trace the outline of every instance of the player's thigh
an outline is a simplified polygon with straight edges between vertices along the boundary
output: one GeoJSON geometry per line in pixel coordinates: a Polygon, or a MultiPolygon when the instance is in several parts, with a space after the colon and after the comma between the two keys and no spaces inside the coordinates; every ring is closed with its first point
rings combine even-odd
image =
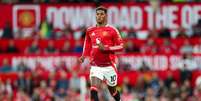
{"type": "Polygon", "coordinates": [[[101,68],[94,66],[92,66],[90,70],[90,80],[91,86],[94,86],[99,87],[99,86],[104,78],[101,68]]]}
{"type": "Polygon", "coordinates": [[[103,81],[96,77],[91,77],[90,84],[91,82],[91,86],[94,86],[100,88],[100,86],[102,82],[103,81]]]}

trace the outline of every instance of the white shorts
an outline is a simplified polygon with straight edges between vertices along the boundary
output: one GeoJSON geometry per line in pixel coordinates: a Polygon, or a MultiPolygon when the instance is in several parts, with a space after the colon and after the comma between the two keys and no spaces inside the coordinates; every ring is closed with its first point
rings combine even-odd
{"type": "Polygon", "coordinates": [[[116,67],[111,66],[105,67],[91,66],[90,71],[90,80],[92,76],[93,77],[96,77],[100,79],[101,80],[106,81],[107,85],[112,86],[116,86],[117,84],[117,78],[116,67]]]}

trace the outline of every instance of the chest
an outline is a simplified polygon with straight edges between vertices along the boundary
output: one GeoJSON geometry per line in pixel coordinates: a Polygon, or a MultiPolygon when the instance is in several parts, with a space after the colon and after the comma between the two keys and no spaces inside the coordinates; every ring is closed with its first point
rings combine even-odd
{"type": "Polygon", "coordinates": [[[97,29],[92,31],[89,33],[89,35],[91,40],[94,41],[98,38],[99,39],[103,41],[108,40],[112,40],[113,35],[113,31],[108,29],[97,29]]]}

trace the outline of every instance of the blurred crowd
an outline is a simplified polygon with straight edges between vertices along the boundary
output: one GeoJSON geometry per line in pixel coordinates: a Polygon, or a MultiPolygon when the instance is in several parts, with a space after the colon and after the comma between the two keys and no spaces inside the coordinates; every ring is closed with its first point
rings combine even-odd
{"type": "MultiPolygon", "coordinates": [[[[59,45],[58,40],[46,40],[44,44],[39,44],[40,42],[40,40],[35,40],[31,41],[31,44],[25,44],[23,47],[19,45],[24,45],[20,43],[19,44],[18,40],[7,40],[7,45],[3,46],[0,46],[0,54],[58,54],[75,53],[79,53],[79,55],[82,51],[83,42],[82,40],[78,40],[73,44],[70,43],[70,41],[66,41],[62,40],[62,44],[60,44],[59,45]]],[[[180,45],[175,44],[174,41],[170,41],[169,39],[166,39],[159,41],[163,43],[161,43],[155,42],[158,40],[151,39],[141,42],[137,42],[140,40],[127,40],[125,43],[125,48],[124,52],[127,53],[133,53],[152,54],[177,54],[196,53],[201,53],[201,39],[197,39],[199,43],[193,44],[191,44],[190,40],[186,40],[180,45]]],[[[20,42],[30,42],[28,41],[23,41],[23,40],[20,42]]]]}
{"type": "MultiPolygon", "coordinates": [[[[38,39],[28,40],[24,39],[20,40],[19,39],[11,40],[13,39],[7,40],[4,39],[0,41],[1,46],[0,47],[0,54],[61,54],[76,53],[80,54],[82,52],[83,46],[83,39],[77,40],[49,40],[41,39],[43,40],[38,39]]],[[[161,39],[157,38],[155,39],[151,38],[146,40],[130,39],[126,39],[124,43],[125,47],[123,53],[152,54],[171,54],[169,55],[176,54],[197,54],[201,53],[201,38],[183,39],[175,39],[163,38],[161,39]]]]}
{"type": "Polygon", "coordinates": [[[201,95],[200,83],[194,88],[192,88],[192,86],[190,82],[190,79],[184,79],[184,81],[179,82],[179,85],[174,79],[172,76],[172,74],[169,74],[167,78],[165,80],[161,80],[156,74],[153,74],[151,78],[146,78],[146,76],[143,76],[139,77],[135,86],[131,85],[125,82],[129,82],[125,79],[125,80],[122,86],[123,89],[122,94],[122,98],[126,101],[200,101],[201,95]]]}
{"type": "MultiPolygon", "coordinates": [[[[39,66],[37,66],[35,70],[30,72],[28,68],[21,69],[24,68],[22,66],[27,66],[23,64],[24,65],[20,65],[20,69],[17,69],[17,74],[18,78],[15,80],[5,79],[7,80],[0,80],[0,100],[3,101],[81,101],[80,94],[80,86],[81,80],[77,75],[76,71],[72,71],[71,73],[72,75],[70,79],[69,80],[67,74],[71,74],[70,73],[69,71],[60,70],[53,72],[48,73],[48,77],[44,79],[44,72],[47,76],[47,70],[45,70],[39,66]],[[59,72],[59,75],[55,75],[58,74],[59,72]],[[22,72],[25,71],[27,72],[22,72]]],[[[85,99],[88,99],[87,95],[85,99]]]]}
{"type": "MultiPolygon", "coordinates": [[[[43,44],[39,44],[40,41],[38,40],[34,40],[30,42],[32,43],[27,44],[26,43],[24,47],[20,46],[22,44],[17,41],[19,40],[7,40],[4,42],[8,42],[8,44],[4,47],[0,47],[0,54],[58,54],[75,53],[79,53],[79,55],[82,51],[83,47],[82,47],[83,45],[81,40],[75,41],[74,45],[71,44],[70,41],[64,41],[64,39],[61,43],[57,44],[56,42],[58,42],[61,40],[57,41],[49,40],[45,40],[45,43],[43,44]],[[42,45],[44,46],[41,46],[42,45]],[[58,47],[59,46],[61,47],[58,47]]],[[[29,42],[24,40],[23,40],[20,42],[29,42]]]]}

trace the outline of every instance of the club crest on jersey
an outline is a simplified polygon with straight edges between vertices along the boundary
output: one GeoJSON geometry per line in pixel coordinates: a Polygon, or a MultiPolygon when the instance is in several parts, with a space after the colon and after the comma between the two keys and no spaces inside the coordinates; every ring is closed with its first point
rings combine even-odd
{"type": "Polygon", "coordinates": [[[104,35],[102,36],[107,36],[108,34],[107,30],[106,32],[105,30],[102,34],[104,35]]]}
{"type": "Polygon", "coordinates": [[[90,35],[94,36],[96,34],[94,32],[90,35]]]}

